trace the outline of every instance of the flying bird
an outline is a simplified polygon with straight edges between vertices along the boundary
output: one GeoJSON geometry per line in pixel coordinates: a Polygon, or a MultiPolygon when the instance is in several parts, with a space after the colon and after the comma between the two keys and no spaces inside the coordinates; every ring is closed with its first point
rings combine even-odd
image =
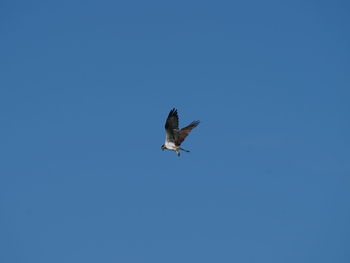
{"type": "Polygon", "coordinates": [[[200,122],[199,120],[191,122],[188,126],[187,126],[181,129],[179,129],[179,120],[177,111],[174,107],[169,113],[165,124],[166,137],[165,144],[161,145],[161,149],[163,150],[165,149],[169,150],[174,151],[176,152],[177,156],[180,156],[180,150],[187,152],[191,152],[180,147],[181,144],[189,134],[193,128],[195,128],[200,122]]]}

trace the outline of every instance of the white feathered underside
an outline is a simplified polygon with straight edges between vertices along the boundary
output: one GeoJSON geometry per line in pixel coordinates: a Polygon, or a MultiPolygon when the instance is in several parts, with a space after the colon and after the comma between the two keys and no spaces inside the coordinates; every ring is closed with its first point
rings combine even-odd
{"type": "Polygon", "coordinates": [[[175,140],[173,135],[169,132],[166,132],[166,134],[165,147],[170,150],[176,150],[177,148],[175,144],[175,140]]]}

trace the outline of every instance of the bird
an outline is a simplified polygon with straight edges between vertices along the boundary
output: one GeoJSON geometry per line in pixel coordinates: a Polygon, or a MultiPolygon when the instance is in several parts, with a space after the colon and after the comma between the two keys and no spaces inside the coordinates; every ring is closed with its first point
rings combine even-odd
{"type": "Polygon", "coordinates": [[[186,152],[191,152],[180,147],[181,144],[189,134],[191,130],[198,126],[200,122],[199,120],[194,121],[185,127],[181,129],[179,129],[179,120],[177,110],[176,108],[173,108],[169,113],[165,123],[165,127],[166,137],[165,142],[162,146],[161,144],[161,148],[164,152],[165,149],[176,152],[177,156],[180,156],[180,150],[186,152]]]}

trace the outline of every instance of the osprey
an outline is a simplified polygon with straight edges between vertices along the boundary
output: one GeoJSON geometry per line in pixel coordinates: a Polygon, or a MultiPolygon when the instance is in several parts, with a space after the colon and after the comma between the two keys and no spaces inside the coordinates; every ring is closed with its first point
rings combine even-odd
{"type": "Polygon", "coordinates": [[[181,144],[185,139],[194,127],[195,128],[200,122],[199,120],[191,122],[188,126],[187,126],[179,130],[179,123],[177,111],[174,107],[169,113],[165,124],[166,138],[165,143],[161,147],[162,150],[167,149],[173,151],[175,151],[178,156],[180,156],[180,150],[187,152],[190,152],[180,147],[181,144]]]}

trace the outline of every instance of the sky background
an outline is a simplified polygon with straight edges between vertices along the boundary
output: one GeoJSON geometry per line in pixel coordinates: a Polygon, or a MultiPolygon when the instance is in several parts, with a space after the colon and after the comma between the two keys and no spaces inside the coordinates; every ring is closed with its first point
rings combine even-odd
{"type": "Polygon", "coordinates": [[[301,263],[350,262],[350,102],[350,5],[348,1],[171,1],[13,1],[1,0],[0,8],[0,262],[58,263],[95,262],[234,262],[301,263]],[[198,118],[202,122],[191,134],[182,146],[192,151],[178,158],[174,152],[161,151],[160,147],[164,142],[164,123],[169,110],[174,107],[178,108],[181,127],[198,118]]]}

